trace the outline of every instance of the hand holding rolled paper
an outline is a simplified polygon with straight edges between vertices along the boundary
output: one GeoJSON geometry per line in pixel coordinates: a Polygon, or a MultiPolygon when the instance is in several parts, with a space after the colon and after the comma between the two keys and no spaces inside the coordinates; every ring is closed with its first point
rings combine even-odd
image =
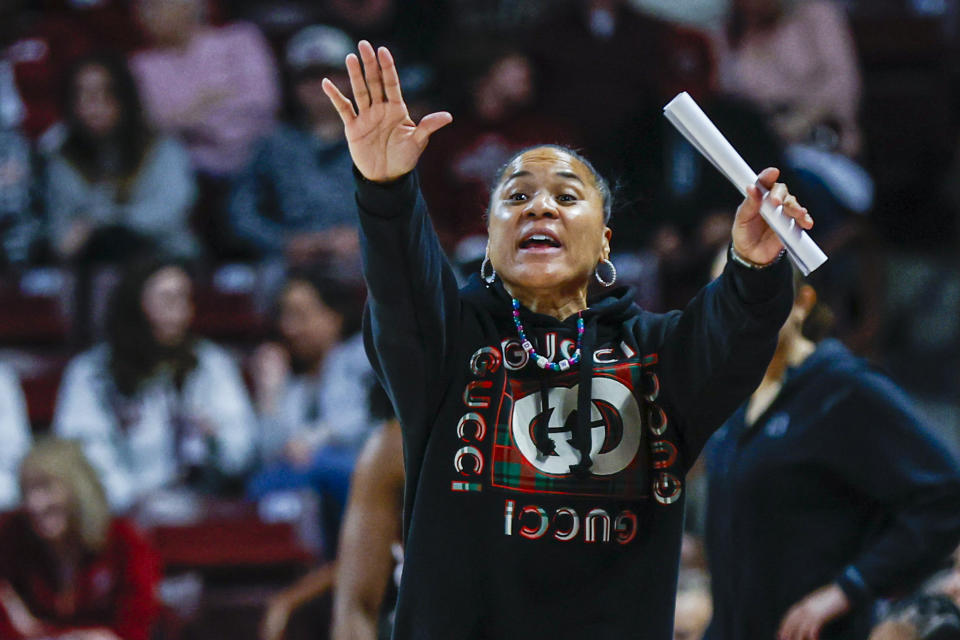
{"type": "Polygon", "coordinates": [[[757,176],[688,94],[684,91],[664,107],[664,114],[686,139],[704,155],[746,198],[738,210],[733,232],[735,248],[741,256],[759,264],[768,263],[784,246],[794,264],[806,276],[826,261],[827,257],[804,231],[812,227],[813,221],[807,212],[787,190],[785,186],[775,182],[780,173],[775,169],[767,169],[757,176]]]}
{"type": "Polygon", "coordinates": [[[812,228],[813,220],[807,211],[787,189],[786,185],[775,181],[779,175],[779,169],[769,168],[761,172],[756,184],[748,186],[746,196],[737,211],[732,230],[733,247],[739,256],[750,262],[760,265],[769,264],[778,258],[785,245],[772,227],[764,218],[762,213],[764,206],[777,210],[777,214],[792,219],[797,227],[804,229],[812,228]]]}

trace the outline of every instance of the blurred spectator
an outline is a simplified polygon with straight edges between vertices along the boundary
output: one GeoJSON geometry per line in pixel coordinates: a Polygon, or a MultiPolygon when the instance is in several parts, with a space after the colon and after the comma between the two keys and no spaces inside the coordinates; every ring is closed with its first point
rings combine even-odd
{"type": "Polygon", "coordinates": [[[6,511],[18,504],[20,497],[16,475],[21,459],[30,447],[31,441],[31,433],[24,396],[17,377],[12,368],[0,362],[0,441],[2,445],[0,449],[0,511],[6,511]]]}
{"type": "Polygon", "coordinates": [[[203,0],[136,0],[137,14],[153,43],[153,48],[133,56],[131,64],[140,86],[149,119],[163,132],[178,135],[186,144],[197,168],[204,173],[220,176],[236,173],[247,162],[252,143],[271,128],[279,100],[277,75],[272,54],[264,38],[254,26],[242,22],[216,28],[205,24],[203,0]]]}
{"type": "Polygon", "coordinates": [[[114,292],[109,311],[106,342],[74,358],[65,370],[52,427],[59,436],[79,439],[103,480],[110,503],[115,509],[125,509],[151,493],[179,482],[211,492],[246,470],[254,452],[255,416],[237,366],[229,354],[217,346],[192,334],[189,327],[193,317],[192,282],[183,268],[172,262],[154,259],[129,269],[114,292]]]}
{"type": "Polygon", "coordinates": [[[7,639],[47,638],[65,640],[148,640],[160,609],[155,595],[160,576],[159,558],[129,522],[112,517],[100,482],[76,443],[49,438],[39,444],[25,457],[19,479],[25,507],[0,521],[0,637],[7,639]]]}
{"type": "Polygon", "coordinates": [[[858,119],[861,82],[852,36],[841,7],[827,0],[733,0],[725,31],[718,43],[720,58],[720,81],[722,89],[755,101],[770,117],[774,128],[786,143],[816,142],[850,156],[856,155],[861,150],[861,135],[858,119]]]}
{"type": "Polygon", "coordinates": [[[871,633],[868,640],[960,640],[960,608],[945,595],[925,594],[912,599],[900,605],[880,624],[871,633]]]}
{"type": "Polygon", "coordinates": [[[810,638],[858,640],[868,636],[876,600],[911,588],[933,571],[960,541],[960,466],[943,444],[931,435],[904,392],[833,339],[817,342],[829,324],[830,312],[818,304],[815,289],[799,281],[794,304],[766,375],[751,398],[718,430],[705,449],[710,476],[706,546],[712,580],[714,615],[707,637],[711,640],[740,640],[744,638],[810,638]]]}
{"type": "MultiPolygon", "coordinates": [[[[0,58],[0,267],[27,262],[40,235],[40,205],[42,200],[39,196],[40,168],[37,155],[33,151],[30,141],[24,136],[21,127],[26,115],[26,108],[15,83],[14,66],[5,52],[0,58]]],[[[13,17],[5,14],[10,8],[0,3],[0,25],[5,19],[13,17]]],[[[4,46],[7,35],[0,26],[0,47],[4,46]]]]}
{"type": "Polygon", "coordinates": [[[255,499],[277,491],[307,488],[315,490],[323,500],[325,546],[333,551],[356,456],[374,425],[369,410],[369,399],[373,376],[359,332],[361,304],[355,287],[331,278],[315,269],[294,272],[289,277],[278,297],[276,321],[282,343],[266,343],[255,352],[251,367],[257,407],[261,422],[261,448],[265,466],[249,483],[249,492],[255,499]]]}
{"type": "Polygon", "coordinates": [[[279,257],[286,253],[292,263],[302,265],[324,259],[334,263],[358,260],[359,250],[351,161],[339,116],[321,88],[322,78],[329,77],[344,91],[348,85],[344,60],[354,47],[348,35],[331,27],[316,25],[305,28],[292,38],[287,48],[286,61],[291,76],[295,121],[278,125],[256,148],[251,161],[235,182],[229,206],[231,225],[235,234],[251,243],[266,257],[279,257]]]}
{"type": "Polygon", "coordinates": [[[936,575],[927,582],[923,591],[927,593],[937,593],[945,595],[953,600],[956,605],[960,608],[960,546],[953,553],[951,568],[936,575]]]}
{"type": "Polygon", "coordinates": [[[527,43],[534,58],[543,65],[541,110],[564,121],[576,123],[584,137],[585,150],[592,157],[601,158],[605,152],[604,143],[617,133],[636,108],[639,101],[651,93],[654,76],[666,57],[666,51],[662,46],[662,37],[668,26],[662,22],[637,13],[626,0],[575,0],[568,10],[553,10],[552,3],[548,21],[541,27],[523,34],[523,42],[527,43]],[[597,112],[602,106],[602,116],[597,112]]]}
{"type": "MultiPolygon", "coordinates": [[[[744,101],[717,94],[716,67],[709,38],[697,30],[665,25],[658,35],[657,68],[653,71],[651,92],[639,101],[627,122],[617,130],[604,146],[609,173],[618,178],[619,191],[612,220],[614,252],[637,251],[654,255],[658,262],[659,289],[663,298],[660,309],[682,308],[702,286],[718,250],[729,244],[729,228],[740,197],[735,188],[663,117],[662,107],[682,90],[690,93],[748,163],[753,167],[782,166],[782,146],[775,133],[766,126],[755,107],[744,101]]],[[[798,197],[806,204],[806,195],[800,190],[798,197]]],[[[794,181],[789,177],[782,179],[794,188],[794,181]]]]}
{"type": "Polygon", "coordinates": [[[497,34],[504,39],[508,39],[543,28],[553,14],[567,12],[576,0],[530,0],[518,3],[511,0],[488,0],[484,2],[477,2],[473,0],[447,0],[449,28],[454,40],[463,39],[471,40],[483,35],[497,34]]]}
{"type": "Polygon", "coordinates": [[[797,191],[817,217],[820,239],[833,232],[848,212],[865,213],[873,206],[874,186],[872,178],[853,158],[860,153],[862,145],[858,114],[862,83],[852,36],[842,8],[829,0],[735,0],[724,32],[718,41],[721,89],[752,101],[765,113],[770,124],[787,146],[785,158],[796,177],[794,183],[802,182],[807,189],[797,191]]]}
{"type": "Polygon", "coordinates": [[[16,129],[0,127],[0,267],[24,264],[35,256],[41,235],[41,224],[40,211],[42,201],[39,176],[41,171],[38,159],[32,150],[29,140],[16,129]]]}
{"type": "Polygon", "coordinates": [[[335,563],[322,566],[270,599],[261,626],[261,640],[281,640],[291,616],[302,606],[334,588],[334,612],[330,637],[334,640],[388,640],[392,626],[392,613],[402,560],[401,529],[404,474],[400,425],[394,420],[388,420],[372,433],[358,458],[351,482],[351,489],[344,522],[344,531],[335,563]]]}
{"type": "Polygon", "coordinates": [[[400,3],[395,0],[326,0],[322,3],[324,12],[335,23],[341,25],[351,33],[362,34],[369,39],[389,32],[398,12],[400,3]]]}
{"type": "Polygon", "coordinates": [[[65,143],[49,159],[47,181],[47,205],[52,246],[57,257],[86,263],[124,259],[152,249],[183,257],[195,257],[199,251],[199,244],[189,228],[189,213],[196,197],[196,186],[187,154],[173,138],[152,135],[145,123],[135,83],[123,59],[112,55],[95,55],[80,59],[66,76],[64,113],[67,127],[65,143]]]}
{"type": "Polygon", "coordinates": [[[953,566],[929,579],[916,594],[897,603],[890,609],[871,633],[869,640],[960,640],[960,547],[953,553],[953,566]]]}
{"type": "Polygon", "coordinates": [[[757,111],[743,100],[732,100],[717,94],[716,66],[708,38],[700,32],[671,26],[661,37],[663,49],[653,91],[640,100],[627,123],[617,131],[605,146],[611,171],[620,181],[623,202],[613,214],[618,228],[613,241],[618,249],[634,249],[653,245],[660,228],[667,226],[684,241],[692,239],[703,220],[717,210],[731,215],[741,199],[736,190],[663,116],[663,106],[682,90],[690,93],[749,164],[755,167],[780,166],[782,147],[774,132],[764,125],[757,111]]]}
{"type": "Polygon", "coordinates": [[[3,58],[12,65],[17,87],[25,105],[23,128],[28,136],[35,139],[43,136],[45,142],[55,142],[59,136],[56,125],[60,121],[59,86],[66,70],[80,56],[104,49],[127,52],[140,45],[142,37],[131,18],[128,3],[121,0],[3,0],[0,4],[0,50],[3,58]]]}
{"type": "Polygon", "coordinates": [[[703,28],[708,28],[724,18],[729,8],[729,0],[686,0],[679,2],[672,0],[627,0],[637,10],[673,22],[703,28]]]}
{"type": "Polygon", "coordinates": [[[450,80],[440,77],[440,86],[455,86],[460,92],[453,100],[457,125],[432,139],[420,162],[424,194],[434,214],[434,223],[443,243],[452,248],[462,236],[485,232],[484,214],[489,204],[489,176],[494,175],[518,150],[540,143],[574,144],[576,137],[570,127],[550,117],[546,117],[536,107],[539,100],[539,84],[536,70],[529,56],[520,49],[489,41],[458,44],[456,51],[448,61],[450,80]]]}
{"type": "Polygon", "coordinates": [[[370,640],[391,638],[393,614],[403,559],[402,536],[402,506],[405,474],[400,424],[395,419],[386,422],[371,436],[358,462],[345,520],[343,542],[339,547],[331,640],[370,640]]]}

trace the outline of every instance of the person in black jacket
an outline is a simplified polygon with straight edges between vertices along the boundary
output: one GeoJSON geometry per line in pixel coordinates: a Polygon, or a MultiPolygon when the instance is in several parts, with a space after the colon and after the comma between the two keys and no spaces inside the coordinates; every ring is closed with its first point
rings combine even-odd
{"type": "MultiPolygon", "coordinates": [[[[682,525],[684,476],[707,438],[754,389],[771,356],[792,298],[788,265],[780,257],[783,246],[759,215],[760,191],[752,187],[734,223],[730,267],[683,311],[658,316],[637,308],[628,290],[611,290],[588,300],[587,289],[594,277],[609,285],[615,278],[608,262],[610,192],[602,178],[576,152],[545,145],[518,154],[497,177],[488,213],[489,252],[480,276],[459,289],[431,226],[413,169],[431,134],[452,121],[450,113],[432,113],[415,124],[406,112],[392,55],[364,42],[346,60],[356,107],[327,80],[323,86],[342,117],[356,172],[362,254],[369,295],[364,328],[368,354],[393,403],[403,429],[406,482],[404,505],[405,565],[395,619],[394,638],[632,638],[671,639],[682,525]]],[[[769,169],[760,180],[804,229],[814,222],[769,169]]]]}
{"type": "Polygon", "coordinates": [[[956,459],[929,433],[904,391],[832,338],[814,342],[817,319],[825,316],[813,288],[800,282],[790,317],[781,331],[777,349],[761,385],[712,438],[706,448],[709,493],[707,515],[706,548],[712,579],[714,616],[706,637],[710,640],[802,640],[820,639],[864,640],[869,634],[876,599],[906,593],[947,558],[960,540],[960,468],[956,459]]]}

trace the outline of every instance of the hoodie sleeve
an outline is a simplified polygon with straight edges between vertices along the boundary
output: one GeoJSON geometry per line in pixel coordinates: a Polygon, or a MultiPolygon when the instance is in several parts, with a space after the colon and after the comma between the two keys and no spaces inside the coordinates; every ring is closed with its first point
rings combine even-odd
{"type": "Polygon", "coordinates": [[[776,348],[778,333],[792,307],[791,267],[785,258],[768,268],[756,271],[729,260],[721,276],[701,290],[684,311],[669,314],[662,329],[660,380],[664,407],[675,419],[685,466],[689,469],[708,438],[758,386],[776,348]]]}
{"type": "Polygon", "coordinates": [[[904,392],[880,374],[860,372],[850,383],[854,387],[832,410],[829,419],[818,421],[818,432],[811,435],[823,445],[816,448],[827,467],[846,484],[865,497],[875,511],[883,515],[879,527],[868,536],[859,552],[835,580],[853,602],[861,602],[872,596],[890,596],[912,587],[939,566],[960,542],[960,463],[926,427],[904,392]]]}
{"type": "Polygon", "coordinates": [[[404,431],[408,469],[415,469],[444,388],[444,363],[451,360],[459,315],[459,294],[455,276],[445,257],[430,221],[415,172],[385,184],[367,181],[355,171],[361,235],[361,249],[368,296],[364,322],[364,339],[370,361],[393,402],[404,431]]]}

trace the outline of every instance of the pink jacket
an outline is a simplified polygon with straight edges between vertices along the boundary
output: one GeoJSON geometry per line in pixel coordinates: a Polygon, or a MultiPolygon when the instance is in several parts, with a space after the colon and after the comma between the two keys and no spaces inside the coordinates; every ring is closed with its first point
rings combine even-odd
{"type": "Polygon", "coordinates": [[[203,172],[218,175],[229,175],[240,169],[246,162],[252,143],[272,127],[279,102],[278,74],[269,46],[255,26],[236,22],[224,27],[206,27],[195,36],[185,50],[154,49],[135,55],[131,61],[132,70],[137,78],[148,117],[158,129],[180,137],[187,146],[196,167],[203,172]]]}

